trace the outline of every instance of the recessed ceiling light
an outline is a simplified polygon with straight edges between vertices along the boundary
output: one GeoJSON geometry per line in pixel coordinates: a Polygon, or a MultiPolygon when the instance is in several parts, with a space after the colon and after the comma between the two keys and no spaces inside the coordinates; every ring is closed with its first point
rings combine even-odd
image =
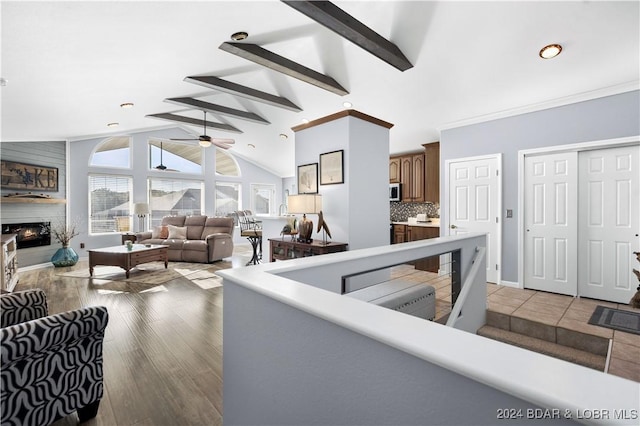
{"type": "Polygon", "coordinates": [[[231,39],[236,41],[240,41],[245,39],[248,37],[248,33],[243,31],[239,31],[241,32],[237,32],[231,35],[231,39]]]}
{"type": "Polygon", "coordinates": [[[287,135],[283,133],[279,134],[279,137],[284,140],[288,139],[288,135],[287,135]]]}
{"type": "Polygon", "coordinates": [[[133,103],[127,102],[129,103],[124,103],[120,104],[120,107],[123,108],[131,108],[135,105],[133,103]]]}
{"type": "Polygon", "coordinates": [[[251,148],[255,148],[256,146],[254,144],[250,143],[246,145],[251,148]]]}
{"type": "Polygon", "coordinates": [[[305,118],[300,121],[303,121],[301,122],[305,124],[309,123],[309,120],[305,118]]]}
{"type": "Polygon", "coordinates": [[[539,53],[539,56],[544,59],[549,59],[553,58],[557,56],[561,53],[562,49],[562,46],[558,44],[551,44],[542,48],[539,53]]]}
{"type": "Polygon", "coordinates": [[[115,127],[119,126],[119,123],[115,122],[111,122],[113,123],[109,123],[108,122],[107,127],[115,127]]]}
{"type": "Polygon", "coordinates": [[[0,78],[0,86],[4,87],[5,86],[7,85],[8,81],[8,80],[4,78],[0,78]]]}
{"type": "Polygon", "coordinates": [[[350,108],[354,105],[350,102],[346,101],[342,103],[345,108],[350,108]]]}

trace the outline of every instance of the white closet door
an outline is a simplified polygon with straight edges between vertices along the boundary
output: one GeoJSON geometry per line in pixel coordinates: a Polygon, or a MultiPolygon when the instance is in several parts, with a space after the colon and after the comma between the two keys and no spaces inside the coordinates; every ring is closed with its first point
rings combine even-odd
{"type": "Polygon", "coordinates": [[[631,270],[639,266],[635,260],[634,251],[640,251],[640,241],[638,235],[640,231],[640,145],[580,152],[579,158],[580,195],[579,200],[579,220],[578,279],[580,296],[627,304],[635,293],[638,283],[631,270]]]}
{"type": "Polygon", "coordinates": [[[577,180],[578,156],[576,152],[569,152],[525,157],[525,210],[524,214],[525,232],[525,247],[524,284],[525,288],[547,291],[562,294],[577,295],[577,180]]]}

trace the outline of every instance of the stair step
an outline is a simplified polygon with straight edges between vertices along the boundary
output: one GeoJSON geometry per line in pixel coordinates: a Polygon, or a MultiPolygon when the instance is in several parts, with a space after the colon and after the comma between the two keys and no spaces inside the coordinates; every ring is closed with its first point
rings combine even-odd
{"type": "Polygon", "coordinates": [[[487,325],[539,339],[598,355],[606,357],[609,347],[609,339],[604,337],[569,329],[564,327],[551,325],[536,321],[493,311],[487,309],[486,324],[487,325]]]}
{"type": "Polygon", "coordinates": [[[481,336],[489,338],[536,352],[588,367],[600,371],[604,371],[606,363],[606,356],[597,355],[577,349],[540,339],[532,337],[488,325],[485,325],[478,330],[477,334],[481,336]]]}

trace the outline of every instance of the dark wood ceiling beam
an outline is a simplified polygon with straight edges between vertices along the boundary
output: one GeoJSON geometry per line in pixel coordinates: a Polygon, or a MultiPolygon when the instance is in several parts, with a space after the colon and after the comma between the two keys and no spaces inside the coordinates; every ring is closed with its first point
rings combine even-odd
{"type": "MultiPolygon", "coordinates": [[[[204,123],[203,119],[192,118],[179,115],[171,113],[160,113],[156,114],[149,114],[145,117],[156,118],[176,122],[184,123],[198,126],[202,127],[204,123]]],[[[206,127],[234,133],[243,133],[242,131],[231,125],[217,122],[206,121],[206,127]]]]}
{"type": "Polygon", "coordinates": [[[183,106],[189,106],[210,112],[233,117],[261,124],[270,124],[270,122],[254,113],[223,106],[188,97],[179,97],[175,98],[168,98],[164,101],[183,106]]]}
{"type": "Polygon", "coordinates": [[[274,53],[259,46],[254,44],[224,42],[219,47],[220,49],[274,70],[342,96],[348,94],[348,91],[332,78],[274,53]]]}
{"type": "Polygon", "coordinates": [[[286,98],[274,95],[244,86],[212,76],[190,76],[183,79],[185,81],[222,92],[256,101],[296,112],[302,111],[302,109],[286,98]]]}
{"type": "Polygon", "coordinates": [[[329,1],[296,1],[280,0],[284,3],[355,44],[401,71],[414,67],[397,46],[374,31],[329,1]]]}

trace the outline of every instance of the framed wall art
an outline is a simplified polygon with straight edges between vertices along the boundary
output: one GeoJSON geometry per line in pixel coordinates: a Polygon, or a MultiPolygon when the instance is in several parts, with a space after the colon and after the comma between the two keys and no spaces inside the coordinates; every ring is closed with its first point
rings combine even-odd
{"type": "Polygon", "coordinates": [[[58,192],[58,168],[9,161],[1,160],[1,189],[12,189],[34,191],[47,191],[58,192]]]}
{"type": "Polygon", "coordinates": [[[313,163],[309,164],[303,165],[298,166],[298,194],[311,194],[318,193],[318,163],[313,163]]]}
{"type": "Polygon", "coordinates": [[[320,154],[320,158],[319,162],[320,166],[320,185],[340,184],[344,183],[344,150],[338,150],[336,151],[320,154]]]}

